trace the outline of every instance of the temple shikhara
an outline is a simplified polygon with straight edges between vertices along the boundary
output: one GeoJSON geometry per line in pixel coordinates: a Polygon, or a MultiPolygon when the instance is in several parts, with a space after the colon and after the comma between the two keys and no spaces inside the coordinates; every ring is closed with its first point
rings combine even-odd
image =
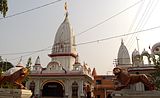
{"type": "Polygon", "coordinates": [[[90,67],[86,64],[81,64],[79,61],[79,57],[76,49],[75,40],[75,34],[71,25],[68,18],[68,12],[66,12],[65,18],[64,20],[59,27],[56,33],[52,49],[51,54],[48,55],[51,59],[46,68],[42,68],[42,66],[40,62],[40,57],[37,57],[37,59],[29,76],[30,78],[28,82],[27,83],[27,88],[28,88],[33,91],[33,95],[38,97],[40,96],[44,98],[46,97],[63,98],[82,98],[86,97],[89,98],[94,95],[93,94],[92,89],[93,91],[93,76],[92,76],[90,67]]]}

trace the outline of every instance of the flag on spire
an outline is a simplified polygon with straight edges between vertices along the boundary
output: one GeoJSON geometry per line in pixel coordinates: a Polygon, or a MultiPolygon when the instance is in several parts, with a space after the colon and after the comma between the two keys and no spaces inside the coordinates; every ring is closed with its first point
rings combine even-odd
{"type": "Polygon", "coordinates": [[[64,6],[66,13],[66,17],[68,17],[68,12],[67,3],[66,1],[64,6]]]}
{"type": "Polygon", "coordinates": [[[67,3],[66,1],[64,7],[67,12],[67,3]]]}

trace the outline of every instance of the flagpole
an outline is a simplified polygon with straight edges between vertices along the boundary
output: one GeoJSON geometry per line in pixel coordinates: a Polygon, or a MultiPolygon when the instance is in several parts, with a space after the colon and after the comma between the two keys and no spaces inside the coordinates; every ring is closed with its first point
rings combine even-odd
{"type": "Polygon", "coordinates": [[[138,40],[139,40],[136,36],[137,44],[137,49],[139,53],[139,45],[138,40]]]}

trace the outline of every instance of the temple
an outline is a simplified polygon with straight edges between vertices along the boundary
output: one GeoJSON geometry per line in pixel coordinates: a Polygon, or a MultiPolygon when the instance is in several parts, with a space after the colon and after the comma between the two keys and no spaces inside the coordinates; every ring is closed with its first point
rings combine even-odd
{"type": "Polygon", "coordinates": [[[29,76],[30,78],[28,82],[27,83],[27,88],[31,89],[34,97],[35,96],[43,98],[47,97],[58,98],[91,98],[92,95],[93,97],[93,91],[92,93],[93,87],[93,77],[91,73],[91,69],[90,68],[86,63],[82,64],[79,61],[79,56],[77,50],[76,51],[75,35],[74,31],[70,24],[68,16],[68,12],[67,11],[64,20],[59,27],[56,33],[51,53],[48,55],[51,59],[46,68],[42,68],[42,66],[40,62],[40,57],[37,57],[36,61],[33,67],[29,76]]]}
{"type": "MultiPolygon", "coordinates": [[[[155,65],[156,65],[154,61],[156,54],[158,57],[160,53],[159,49],[160,45],[160,43],[158,43],[154,44],[150,50],[149,51],[143,50],[141,54],[138,50],[134,49],[136,50],[133,51],[131,56],[129,56],[129,54],[128,50],[124,44],[124,43],[122,40],[118,53],[116,68],[117,67],[124,69],[130,73],[128,74],[144,74],[149,75],[155,71],[155,65]],[[132,61],[131,63],[130,59],[131,57],[132,61]]],[[[139,82],[137,83],[129,86],[131,87],[127,88],[128,89],[135,91],[146,91],[149,89],[141,82],[139,82]]]]}

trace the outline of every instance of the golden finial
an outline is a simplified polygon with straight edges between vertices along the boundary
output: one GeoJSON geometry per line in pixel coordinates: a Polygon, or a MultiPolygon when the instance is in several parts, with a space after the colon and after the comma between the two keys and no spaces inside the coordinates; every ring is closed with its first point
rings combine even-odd
{"type": "Polygon", "coordinates": [[[64,6],[66,13],[66,17],[68,17],[68,10],[67,3],[66,1],[64,6]]]}
{"type": "Polygon", "coordinates": [[[67,8],[67,3],[66,1],[64,6],[66,13],[68,9],[67,8]]]}

